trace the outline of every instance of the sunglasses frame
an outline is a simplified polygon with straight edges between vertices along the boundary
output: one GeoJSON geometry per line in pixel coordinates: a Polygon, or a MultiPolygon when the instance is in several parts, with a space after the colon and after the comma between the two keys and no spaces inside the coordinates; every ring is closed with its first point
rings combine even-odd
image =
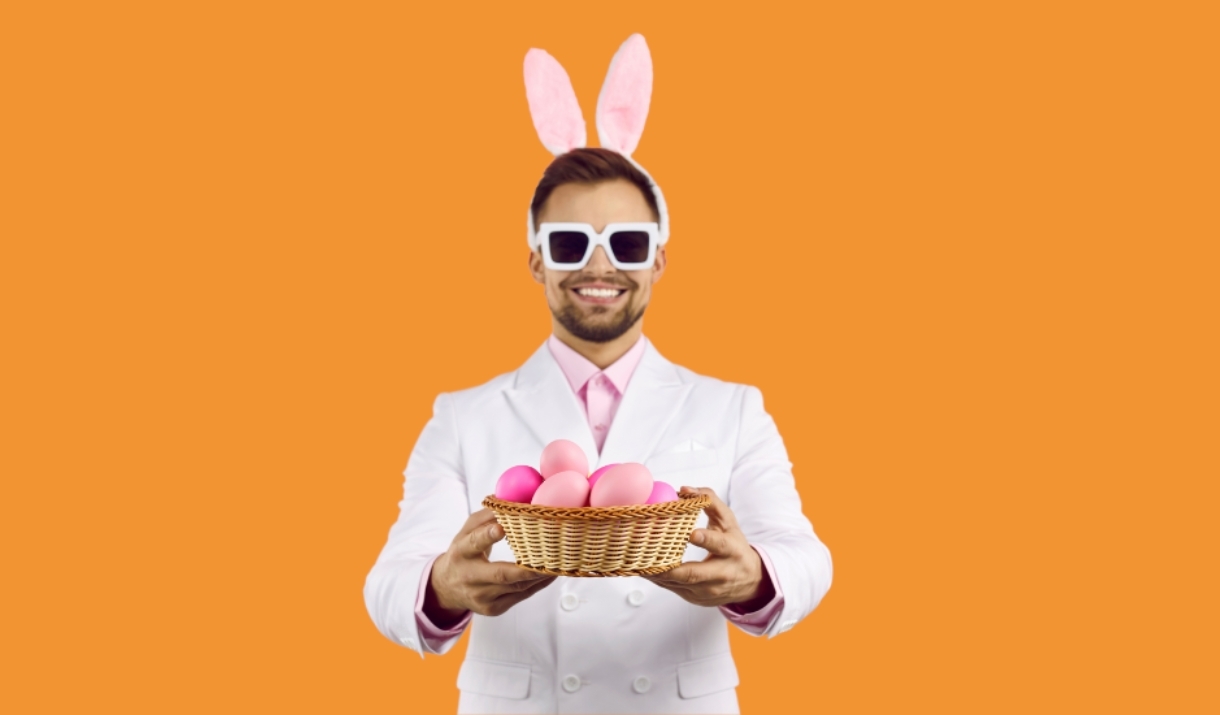
{"type": "Polygon", "coordinates": [[[540,224],[537,237],[546,267],[552,270],[572,271],[584,268],[590,260],[597,246],[602,246],[611,264],[618,270],[644,270],[652,267],[655,261],[657,248],[660,243],[660,232],[658,223],[650,222],[616,223],[607,224],[602,232],[598,233],[592,225],[586,223],[559,222],[540,224]],[[637,263],[622,262],[617,259],[610,244],[610,236],[619,231],[643,231],[648,233],[649,239],[648,257],[645,261],[637,263]],[[578,263],[558,263],[552,259],[549,242],[550,234],[559,231],[571,231],[583,233],[589,240],[584,256],[578,263]]]}

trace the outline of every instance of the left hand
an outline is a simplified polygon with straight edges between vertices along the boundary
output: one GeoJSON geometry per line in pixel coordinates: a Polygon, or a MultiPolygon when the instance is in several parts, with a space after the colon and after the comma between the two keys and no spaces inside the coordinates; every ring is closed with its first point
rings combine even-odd
{"type": "Polygon", "coordinates": [[[751,547],[728,506],[709,488],[693,488],[683,486],[679,494],[705,494],[712,499],[705,511],[708,516],[708,528],[695,530],[691,533],[690,542],[707,550],[708,556],[701,562],[687,562],[665,573],[643,576],[648,580],[675,593],[690,603],[708,607],[734,605],[741,613],[749,613],[767,604],[774,595],[774,588],[767,576],[759,554],[751,547]]]}

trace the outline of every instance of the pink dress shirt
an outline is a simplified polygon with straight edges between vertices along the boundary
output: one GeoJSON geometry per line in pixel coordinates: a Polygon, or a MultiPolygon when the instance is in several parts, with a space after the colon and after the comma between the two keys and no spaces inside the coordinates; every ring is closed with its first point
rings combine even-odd
{"type": "MultiPolygon", "coordinates": [[[[585,409],[589,425],[597,447],[600,453],[628,384],[647,347],[647,341],[643,336],[617,361],[603,370],[552,335],[546,344],[572,389],[585,409]]],[[[784,603],[782,592],[769,558],[764,549],[754,546],[775,590],[775,596],[770,602],[755,612],[743,614],[727,606],[719,607],[726,618],[749,633],[760,635],[780,612],[784,603]]],[[[425,567],[415,606],[415,614],[420,635],[431,650],[439,651],[444,642],[461,635],[473,615],[468,612],[459,622],[449,629],[442,629],[434,625],[423,612],[424,599],[434,557],[425,567]]]]}

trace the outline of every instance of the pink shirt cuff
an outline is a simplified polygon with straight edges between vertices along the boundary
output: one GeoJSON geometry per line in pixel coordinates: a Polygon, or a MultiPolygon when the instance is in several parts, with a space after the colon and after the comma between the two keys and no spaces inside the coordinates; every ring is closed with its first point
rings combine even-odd
{"type": "Polygon", "coordinates": [[[438,651],[445,642],[462,634],[472,618],[472,614],[469,610],[464,617],[450,629],[442,629],[435,625],[424,613],[424,605],[427,585],[430,579],[432,566],[437,557],[433,557],[426,565],[420,582],[414,611],[418,630],[421,637],[431,650],[438,651]]]}
{"type": "Polygon", "coordinates": [[[745,614],[740,613],[726,606],[721,606],[720,610],[729,621],[756,634],[761,634],[782,609],[784,604],[783,593],[778,580],[775,576],[773,566],[765,550],[758,546],[751,546],[759,555],[764,569],[773,586],[775,593],[774,597],[765,605],[756,611],[745,614]]]}

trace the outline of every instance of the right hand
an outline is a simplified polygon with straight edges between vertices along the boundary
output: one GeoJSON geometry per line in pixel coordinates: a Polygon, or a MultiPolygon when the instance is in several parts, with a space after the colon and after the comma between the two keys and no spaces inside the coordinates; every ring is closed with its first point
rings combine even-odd
{"type": "Polygon", "coordinates": [[[490,562],[489,557],[492,545],[504,537],[504,531],[488,508],[472,514],[452,542],[448,550],[434,561],[425,599],[424,611],[438,627],[456,623],[469,611],[486,616],[497,616],[549,585],[557,577],[537,573],[508,562],[490,562]]]}

